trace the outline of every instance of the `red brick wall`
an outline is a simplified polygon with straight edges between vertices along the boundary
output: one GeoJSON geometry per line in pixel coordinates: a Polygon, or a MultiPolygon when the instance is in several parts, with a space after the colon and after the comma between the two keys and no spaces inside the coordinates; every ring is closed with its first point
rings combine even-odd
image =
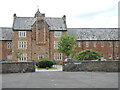
{"type": "Polygon", "coordinates": [[[117,41],[112,41],[113,42],[113,46],[111,47],[110,48],[109,43],[110,41],[104,41],[104,47],[101,47],[101,41],[97,41],[96,47],[94,47],[94,41],[88,41],[89,43],[89,47],[86,47],[86,41],[82,41],[77,41],[77,44],[78,46],[78,42],[82,43],[81,44],[81,46],[76,48],[76,53],[82,50],[88,49],[92,49],[96,51],[101,52],[104,56],[105,59],[110,60],[108,56],[110,55],[108,54],[112,54],[113,56],[114,61],[116,59],[116,55],[118,52],[118,47],[116,46],[117,42],[116,44],[117,41]]]}
{"type": "Polygon", "coordinates": [[[45,58],[49,58],[49,32],[48,27],[46,23],[42,24],[43,25],[45,25],[45,30],[44,27],[42,25],[43,28],[42,27],[39,31],[36,27],[36,24],[34,24],[32,32],[32,60],[36,60],[34,61],[38,60],[38,55],[44,55],[45,58]],[[43,36],[38,36],[41,35],[44,34],[43,36]],[[45,42],[42,42],[43,41],[45,42]]]}
{"type": "Polygon", "coordinates": [[[0,60],[2,60],[2,41],[0,41],[0,60]]]}
{"type": "Polygon", "coordinates": [[[12,49],[8,49],[7,46],[7,42],[13,42],[11,41],[0,41],[0,60],[7,60],[7,56],[10,55],[12,55],[12,49]]]}
{"type": "Polygon", "coordinates": [[[32,55],[31,50],[32,52],[31,47],[31,31],[26,31],[26,37],[19,37],[18,32],[21,30],[17,31],[13,31],[13,36],[12,40],[13,46],[12,53],[13,57],[13,61],[18,61],[15,51],[19,50],[23,53],[26,53],[27,55],[27,60],[32,60],[31,57],[32,59],[31,53],[32,55]],[[18,49],[18,41],[27,41],[27,49],[18,49]]]}
{"type": "MultiPolygon", "coordinates": [[[[61,39],[59,38],[54,37],[54,35],[55,31],[50,31],[50,58],[54,60],[54,53],[60,53],[56,50],[58,49],[54,49],[54,41],[59,41],[61,39]]],[[[62,32],[62,35],[66,34],[66,31],[59,31],[62,32]]],[[[64,60],[65,59],[65,55],[63,55],[62,59],[64,60]]]]}

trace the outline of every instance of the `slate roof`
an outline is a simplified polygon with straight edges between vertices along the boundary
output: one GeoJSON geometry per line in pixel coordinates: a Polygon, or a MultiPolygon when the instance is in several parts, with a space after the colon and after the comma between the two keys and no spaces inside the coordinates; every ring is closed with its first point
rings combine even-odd
{"type": "MultiPolygon", "coordinates": [[[[37,18],[31,17],[16,17],[13,24],[13,29],[16,30],[32,30],[32,25],[35,23],[36,19],[37,18]]],[[[66,30],[66,26],[63,19],[61,18],[57,18],[45,17],[45,20],[49,26],[49,30],[66,30]]]]}
{"type": "Polygon", "coordinates": [[[12,40],[12,28],[4,27],[0,27],[0,40],[12,40]]]}
{"type": "Polygon", "coordinates": [[[54,18],[46,17],[45,19],[47,23],[49,26],[49,30],[66,30],[66,26],[63,19],[61,18],[54,18]]]}
{"type": "Polygon", "coordinates": [[[68,29],[68,34],[73,35],[75,36],[76,40],[118,40],[118,28],[68,28],[67,31],[68,29]]]}
{"type": "Polygon", "coordinates": [[[35,20],[35,18],[31,17],[16,17],[13,24],[13,29],[16,30],[32,30],[32,25],[34,24],[35,20]]]}

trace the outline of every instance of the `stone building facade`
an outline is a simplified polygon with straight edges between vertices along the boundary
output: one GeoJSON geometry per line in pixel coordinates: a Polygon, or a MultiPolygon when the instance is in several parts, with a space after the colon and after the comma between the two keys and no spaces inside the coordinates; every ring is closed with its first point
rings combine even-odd
{"type": "Polygon", "coordinates": [[[18,61],[22,62],[36,60],[43,58],[49,58],[57,61],[61,61],[65,59],[66,58],[63,54],[58,52],[57,50],[58,46],[58,42],[60,39],[61,35],[63,35],[67,33],[70,35],[74,35],[75,36],[77,45],[78,45],[76,49],[76,53],[82,50],[88,49],[92,49],[100,52],[103,53],[105,59],[106,58],[108,60],[118,60],[119,58],[119,54],[118,50],[119,46],[118,39],[118,28],[67,28],[66,20],[66,16],[64,14],[64,16],[60,18],[52,17],[45,17],[45,14],[42,13],[41,14],[39,10],[35,13],[35,16],[33,17],[17,17],[17,15],[15,13],[14,16],[13,27],[11,28],[4,27],[0,28],[0,51],[1,49],[0,56],[0,60],[5,60],[9,61],[10,60],[14,61],[18,61]]]}

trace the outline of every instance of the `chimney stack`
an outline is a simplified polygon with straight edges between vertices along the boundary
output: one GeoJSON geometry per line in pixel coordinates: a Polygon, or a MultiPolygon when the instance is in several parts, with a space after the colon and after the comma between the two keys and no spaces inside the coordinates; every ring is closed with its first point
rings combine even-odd
{"type": "Polygon", "coordinates": [[[66,22],[66,15],[62,15],[64,16],[62,17],[65,22],[66,22]]]}
{"type": "Polygon", "coordinates": [[[13,16],[15,19],[17,16],[15,12],[13,16]]]}

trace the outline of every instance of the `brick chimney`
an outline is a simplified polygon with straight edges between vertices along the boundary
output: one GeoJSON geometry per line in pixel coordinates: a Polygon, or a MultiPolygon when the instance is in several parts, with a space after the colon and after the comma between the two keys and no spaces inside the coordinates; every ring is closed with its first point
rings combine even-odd
{"type": "Polygon", "coordinates": [[[17,17],[16,13],[13,14],[14,19],[17,17]]]}
{"type": "Polygon", "coordinates": [[[66,19],[66,15],[63,15],[62,19],[64,20],[65,28],[67,29],[66,19]]]}
{"type": "Polygon", "coordinates": [[[62,17],[65,23],[66,23],[66,15],[62,15],[64,16],[62,17]]]}

